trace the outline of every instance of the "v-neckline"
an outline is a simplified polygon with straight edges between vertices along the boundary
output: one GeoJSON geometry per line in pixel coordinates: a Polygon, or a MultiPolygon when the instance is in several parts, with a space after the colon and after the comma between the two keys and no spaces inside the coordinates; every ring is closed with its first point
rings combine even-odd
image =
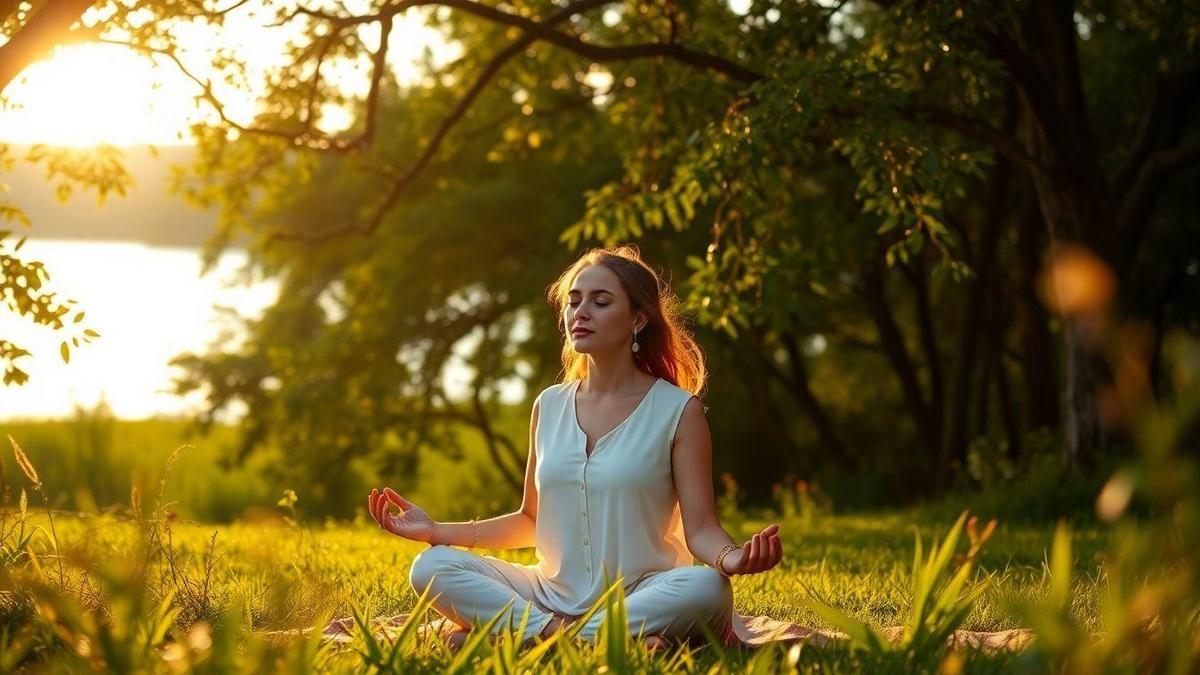
{"type": "Polygon", "coordinates": [[[650,397],[654,389],[663,378],[657,377],[632,411],[616,425],[602,435],[593,443],[590,454],[587,448],[588,436],[579,421],[577,406],[577,395],[582,379],[576,381],[571,394],[571,409],[576,428],[583,438],[583,453],[585,461],[590,459],[599,447],[602,441],[606,439],[623,426],[636,415],[650,397]]]}

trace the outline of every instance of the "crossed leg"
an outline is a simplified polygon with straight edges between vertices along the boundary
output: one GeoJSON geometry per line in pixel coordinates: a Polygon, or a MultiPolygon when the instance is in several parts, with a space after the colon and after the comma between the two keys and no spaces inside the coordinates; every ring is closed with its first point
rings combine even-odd
{"type": "MultiPolygon", "coordinates": [[[[545,637],[565,624],[567,619],[536,601],[534,571],[526,567],[448,546],[434,546],[417,555],[410,571],[410,582],[419,594],[432,584],[430,594],[439,596],[433,603],[436,610],[464,629],[483,623],[499,613],[511,602],[508,612],[497,623],[494,631],[516,629],[526,608],[530,614],[522,639],[528,642],[538,636],[545,637]]],[[[641,580],[630,589],[625,602],[629,634],[643,636],[650,648],[665,646],[665,642],[702,637],[701,622],[720,637],[728,627],[733,612],[732,593],[728,580],[709,567],[681,567],[653,574],[641,580]]],[[[601,608],[580,628],[579,637],[594,642],[607,613],[601,608]]]]}

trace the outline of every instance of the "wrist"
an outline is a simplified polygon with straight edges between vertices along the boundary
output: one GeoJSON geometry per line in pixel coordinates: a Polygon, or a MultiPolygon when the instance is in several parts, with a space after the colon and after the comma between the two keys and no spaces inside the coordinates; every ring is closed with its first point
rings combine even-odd
{"type": "Polygon", "coordinates": [[[741,551],[741,546],[734,544],[729,544],[724,546],[714,561],[714,567],[718,572],[727,577],[731,575],[727,568],[728,557],[731,555],[740,555],[741,551]]]}
{"type": "Polygon", "coordinates": [[[429,539],[426,543],[430,545],[437,545],[444,540],[444,528],[442,524],[435,521],[431,530],[429,539]]]}

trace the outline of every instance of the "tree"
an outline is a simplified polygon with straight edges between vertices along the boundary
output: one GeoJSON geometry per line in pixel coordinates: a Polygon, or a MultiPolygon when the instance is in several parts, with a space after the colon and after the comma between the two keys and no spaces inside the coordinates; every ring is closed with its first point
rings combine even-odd
{"type": "MultiPolygon", "coordinates": [[[[688,257],[687,300],[701,321],[753,352],[749,363],[770,382],[759,393],[771,401],[779,391],[806,417],[828,458],[850,468],[877,458],[844,438],[855,433],[822,400],[803,341],[817,331],[833,334],[838,351],[861,349],[887,370],[919,451],[895,462],[905,484],[918,490],[946,488],[972,434],[986,431],[994,406],[1014,454],[1021,438],[1017,392],[1024,391],[1025,428],[1056,421],[1044,401],[1046,364],[1054,360],[1049,319],[1035,298],[1038,260],[1047,243],[1078,241],[1104,256],[1128,290],[1145,272],[1144,245],[1181,231],[1174,221],[1157,224],[1154,205],[1195,157],[1188,140],[1193,88],[1191,10],[1150,4],[845,2],[823,6],[754,2],[743,16],[718,3],[520,3],[494,7],[467,0],[424,0],[380,4],[360,13],[306,5],[280,10],[279,23],[303,30],[287,64],[274,74],[259,118],[199,130],[203,159],[191,172],[206,185],[191,196],[226,209],[211,255],[240,228],[256,236],[254,253],[267,273],[301,274],[307,282],[285,301],[304,322],[284,325],[288,335],[320,326],[314,304],[354,269],[315,263],[365,244],[377,256],[416,211],[462,198],[480,187],[457,180],[495,164],[526,171],[524,162],[558,165],[564,157],[619,164],[587,190],[585,207],[561,235],[571,249],[587,241],[644,240],[667,228],[708,242],[688,257]],[[396,15],[421,7],[464,53],[445,66],[429,63],[426,83],[398,91],[387,75],[387,43],[396,15]],[[1104,171],[1138,121],[1128,109],[1141,97],[1136,85],[1109,92],[1106,82],[1136,83],[1155,67],[1165,73],[1118,181],[1104,171]],[[364,187],[343,192],[336,212],[295,211],[295,198],[332,195],[325,162],[356,173],[364,187]],[[370,84],[365,96],[349,98],[320,75],[338,60],[369,64],[370,84]],[[320,109],[328,103],[351,105],[359,120],[349,132],[329,135],[320,129],[320,109]],[[1022,316],[1019,362],[1024,388],[1011,387],[1009,316],[1022,316]],[[1091,87],[1119,105],[1100,135],[1093,129],[1091,87]],[[1079,67],[1081,55],[1106,65],[1113,50],[1132,53],[1115,72],[1079,67]]],[[[1088,460],[1100,444],[1094,399],[1098,373],[1075,325],[1062,331],[1064,458],[1071,463],[1088,460]]],[[[227,363],[248,378],[203,370],[212,359],[194,361],[195,384],[240,381],[248,398],[298,394],[305,381],[283,376],[291,359],[263,359],[265,344],[252,364],[227,363]],[[271,377],[282,380],[278,394],[261,394],[271,377]]],[[[1160,282],[1159,299],[1184,277],[1186,264],[1177,260],[1160,282]]],[[[439,287],[436,295],[446,305],[454,295],[439,287]]],[[[204,81],[211,104],[224,108],[204,81]]],[[[459,292],[473,286],[456,276],[459,292]]]]}
{"type": "MultiPolygon", "coordinates": [[[[224,9],[209,9],[202,3],[188,0],[154,1],[41,0],[36,2],[7,0],[0,3],[0,33],[7,39],[0,46],[0,96],[29,65],[52,54],[57,47],[89,41],[112,40],[114,35],[123,35],[121,42],[138,47],[148,45],[173,54],[176,45],[173,29],[184,22],[201,20],[218,25],[229,11],[245,3],[241,1],[224,9]]],[[[66,333],[60,345],[60,357],[68,363],[71,349],[100,336],[83,322],[86,314],[73,299],[62,300],[46,285],[51,275],[43,263],[17,257],[27,237],[23,236],[14,243],[6,241],[15,233],[10,229],[0,229],[0,296],[9,310],[34,322],[66,333]]],[[[18,160],[45,167],[47,181],[54,182],[57,198],[66,200],[76,191],[95,190],[100,204],[113,193],[123,195],[132,182],[119,149],[108,144],[84,150],[35,144],[19,158],[9,144],[0,143],[0,168],[8,172],[18,160]]],[[[27,381],[29,375],[16,364],[18,360],[32,355],[28,350],[0,336],[0,363],[4,364],[3,383],[19,385],[27,381]]],[[[0,221],[17,223],[27,231],[33,224],[18,202],[0,197],[0,221]]],[[[0,183],[0,192],[8,187],[0,183]]]]}

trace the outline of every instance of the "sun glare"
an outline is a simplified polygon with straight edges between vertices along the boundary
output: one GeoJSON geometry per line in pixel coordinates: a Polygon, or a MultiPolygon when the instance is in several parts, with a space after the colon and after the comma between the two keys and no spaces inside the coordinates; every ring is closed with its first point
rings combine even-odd
{"type": "Polygon", "coordinates": [[[62,47],[49,59],[31,65],[5,92],[7,109],[0,111],[0,140],[15,143],[43,143],[84,147],[104,143],[122,145],[139,143],[178,144],[186,141],[188,124],[200,114],[193,101],[195,87],[168,76],[148,59],[125,48],[111,45],[86,44],[62,47]]]}
{"type": "MultiPolygon", "coordinates": [[[[213,122],[216,114],[207,103],[196,104],[200,87],[164,57],[156,60],[121,45],[82,44],[59,47],[49,58],[31,65],[4,90],[0,110],[0,142],[77,146],[192,143],[190,126],[198,121],[213,122]]],[[[215,92],[231,118],[248,124],[254,117],[260,78],[268,69],[282,65],[288,39],[295,34],[283,29],[267,30],[252,16],[230,17],[223,27],[184,25],[175,28],[183,47],[179,55],[197,77],[213,80],[215,92]],[[223,46],[235,46],[251,74],[250,91],[227,87],[208,65],[206,55],[223,46]]],[[[409,11],[399,18],[389,40],[389,64],[395,77],[404,85],[419,81],[421,73],[416,64],[428,48],[438,63],[456,57],[460,49],[446,43],[438,31],[425,24],[423,12],[409,11]]],[[[329,80],[353,96],[365,96],[369,81],[369,54],[363,53],[360,63],[337,62],[326,65],[329,80]]],[[[319,128],[328,133],[339,132],[355,122],[351,112],[333,105],[323,106],[319,128]]],[[[369,48],[372,31],[365,29],[362,37],[369,48]]]]}

